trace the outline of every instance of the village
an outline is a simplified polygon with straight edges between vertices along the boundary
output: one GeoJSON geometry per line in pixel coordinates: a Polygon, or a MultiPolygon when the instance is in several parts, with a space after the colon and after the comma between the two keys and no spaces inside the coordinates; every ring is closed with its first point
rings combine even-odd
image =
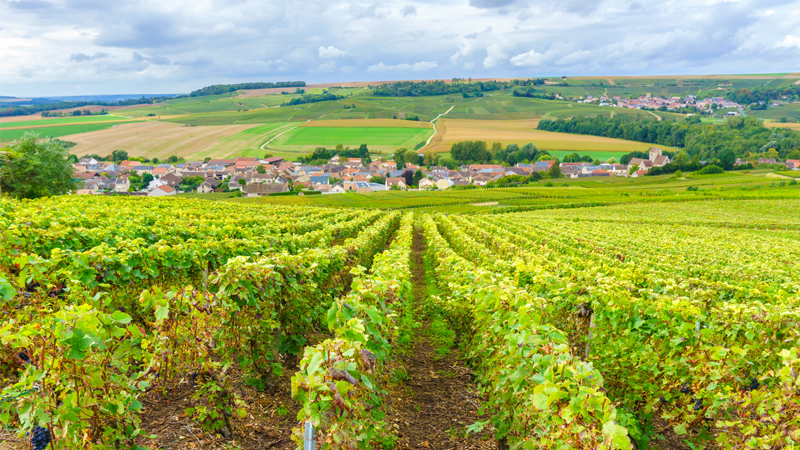
{"type": "MultiPolygon", "coordinates": [[[[378,160],[363,165],[361,158],[342,158],[336,155],[323,165],[307,165],[286,161],[280,157],[259,158],[246,157],[168,164],[144,165],[139,161],[126,160],[119,164],[98,161],[92,158],[83,158],[73,166],[75,178],[81,180],[83,185],[76,194],[117,194],[165,196],[191,192],[201,194],[235,191],[246,197],[256,197],[298,191],[315,191],[325,194],[338,194],[348,192],[364,193],[391,190],[441,190],[461,186],[484,186],[510,176],[529,176],[534,173],[548,174],[556,161],[541,161],[530,163],[519,163],[512,167],[495,164],[472,164],[460,166],[456,171],[442,166],[427,167],[410,164],[400,168],[392,160],[378,160]],[[133,188],[138,184],[140,189],[133,188]]],[[[560,174],[566,178],[609,177],[643,177],[651,168],[664,166],[672,161],[655,146],[650,151],[648,159],[634,158],[627,164],[609,163],[596,164],[583,162],[560,163],[560,174]]],[[[800,161],[785,162],[787,169],[800,169],[800,161]]]]}

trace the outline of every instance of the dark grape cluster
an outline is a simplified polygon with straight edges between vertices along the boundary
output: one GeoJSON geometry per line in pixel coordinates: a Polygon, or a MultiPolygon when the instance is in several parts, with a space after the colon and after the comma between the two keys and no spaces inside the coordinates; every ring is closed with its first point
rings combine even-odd
{"type": "Polygon", "coordinates": [[[688,383],[684,383],[680,388],[680,393],[686,394],[690,394],[690,396],[693,392],[688,383]]]}
{"type": "Polygon", "coordinates": [[[756,378],[752,378],[749,386],[749,390],[752,391],[758,390],[760,388],[760,384],[756,378]]]}
{"type": "Polygon", "coordinates": [[[694,411],[698,411],[703,408],[703,404],[702,399],[696,399],[694,406],[694,411]]]}
{"type": "Polygon", "coordinates": [[[31,363],[30,358],[26,351],[25,353],[24,351],[19,353],[18,357],[22,360],[27,363],[31,363]]]}
{"type": "Polygon", "coordinates": [[[664,403],[665,404],[669,402],[664,398],[666,397],[661,396],[660,399],[661,403],[664,403]]]}
{"type": "Polygon", "coordinates": [[[31,443],[33,447],[33,450],[42,450],[46,449],[50,442],[50,434],[47,428],[39,426],[35,426],[33,432],[31,443]]]}

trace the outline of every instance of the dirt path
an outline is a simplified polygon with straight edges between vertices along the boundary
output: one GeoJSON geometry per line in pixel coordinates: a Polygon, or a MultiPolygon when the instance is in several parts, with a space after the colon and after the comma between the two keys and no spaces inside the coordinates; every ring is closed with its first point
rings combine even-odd
{"type": "Polygon", "coordinates": [[[398,449],[435,449],[439,450],[496,449],[496,443],[492,435],[485,432],[481,435],[466,434],[466,427],[481,419],[477,412],[481,402],[472,379],[472,372],[462,361],[457,349],[451,348],[446,355],[441,356],[435,343],[430,319],[421,316],[428,293],[424,260],[425,243],[420,229],[416,229],[413,244],[413,275],[416,306],[422,325],[415,333],[411,351],[405,362],[408,378],[402,385],[402,392],[393,401],[394,412],[399,420],[398,449]]]}

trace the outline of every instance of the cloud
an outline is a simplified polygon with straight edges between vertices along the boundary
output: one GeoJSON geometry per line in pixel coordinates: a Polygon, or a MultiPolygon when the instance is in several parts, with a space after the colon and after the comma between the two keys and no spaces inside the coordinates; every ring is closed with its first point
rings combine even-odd
{"type": "Polygon", "coordinates": [[[336,63],[333,61],[329,61],[327,62],[319,65],[317,69],[317,71],[330,73],[336,71],[336,63]]]}
{"type": "Polygon", "coordinates": [[[407,72],[408,71],[419,72],[431,70],[437,67],[437,62],[433,61],[425,61],[411,64],[386,65],[380,61],[378,64],[369,66],[367,70],[370,72],[378,72],[401,71],[407,72]]]}
{"type": "Polygon", "coordinates": [[[518,0],[469,0],[469,5],[476,8],[488,9],[495,8],[499,8],[515,4],[518,0]]]}
{"type": "Polygon", "coordinates": [[[381,19],[387,15],[381,9],[380,11],[381,6],[378,2],[363,6],[361,5],[350,5],[348,9],[353,18],[358,19],[368,18],[381,19]]]}
{"type": "Polygon", "coordinates": [[[172,62],[168,58],[157,56],[148,56],[142,55],[137,52],[133,52],[133,60],[136,62],[148,62],[155,65],[168,65],[172,62]]]}
{"type": "Polygon", "coordinates": [[[775,46],[781,48],[790,48],[794,47],[800,49],[800,38],[792,35],[787,35],[783,41],[777,43],[775,46]]]}
{"type": "Polygon", "coordinates": [[[75,53],[70,55],[70,61],[77,62],[91,61],[94,60],[107,58],[111,56],[107,53],[100,52],[96,52],[96,53],[92,55],[88,55],[83,53],[75,53]]]}
{"type": "Polygon", "coordinates": [[[17,10],[33,10],[46,9],[50,8],[54,5],[46,1],[40,0],[20,0],[14,1],[7,2],[8,6],[12,9],[17,10]]]}
{"type": "Polygon", "coordinates": [[[338,49],[333,46],[326,47],[322,46],[319,49],[319,57],[328,59],[332,58],[336,58],[344,56],[349,56],[350,54],[349,52],[338,49]]]}
{"type": "Polygon", "coordinates": [[[480,36],[485,35],[491,33],[493,27],[489,26],[482,31],[480,32],[475,32],[465,35],[465,38],[470,39],[474,39],[479,37],[480,36]]]}
{"type": "Polygon", "coordinates": [[[406,6],[400,10],[400,12],[403,17],[416,16],[417,16],[417,11],[415,6],[411,5],[406,6]]]}
{"type": "Polygon", "coordinates": [[[251,0],[236,0],[199,2],[192,0],[117,2],[105,0],[0,0],[0,89],[3,95],[33,96],[74,95],[101,92],[187,92],[206,85],[252,81],[304,80],[310,83],[389,79],[387,73],[398,72],[398,77],[416,78],[489,77],[523,77],[568,73],[578,75],[693,73],[749,73],[754,66],[765,72],[800,72],[798,34],[800,15],[796,0],[673,0],[662,4],[637,0],[445,0],[433,1],[335,0],[304,2],[273,0],[255,9],[251,0]]]}

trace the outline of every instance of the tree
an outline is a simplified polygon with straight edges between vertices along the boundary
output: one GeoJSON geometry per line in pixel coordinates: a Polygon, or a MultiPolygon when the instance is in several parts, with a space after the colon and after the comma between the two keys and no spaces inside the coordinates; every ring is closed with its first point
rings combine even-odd
{"type": "Polygon", "coordinates": [[[419,158],[419,154],[412,150],[407,150],[404,154],[403,156],[405,164],[408,165],[408,164],[419,165],[420,163],[419,158]]]}
{"type": "Polygon", "coordinates": [[[369,180],[370,183],[385,184],[387,178],[380,176],[375,175],[377,176],[372,176],[369,180]]]}
{"type": "Polygon", "coordinates": [[[600,159],[599,158],[595,158],[592,163],[592,165],[598,166],[602,163],[600,159]]]}
{"type": "Polygon", "coordinates": [[[629,170],[629,175],[631,175],[639,170],[639,164],[634,164],[629,170]]]}
{"type": "Polygon", "coordinates": [[[411,186],[412,184],[413,177],[414,173],[414,171],[407,169],[401,173],[400,177],[404,179],[406,186],[411,186]]]}
{"type": "Polygon", "coordinates": [[[178,162],[179,160],[179,158],[177,156],[173,155],[171,155],[167,160],[168,163],[173,164],[178,162]]]}
{"type": "Polygon", "coordinates": [[[617,161],[616,160],[613,156],[606,161],[607,164],[616,164],[617,161]]]}
{"type": "Polygon", "coordinates": [[[265,174],[266,172],[266,170],[264,166],[262,165],[258,165],[256,169],[257,173],[261,174],[265,174]]]}
{"type": "Polygon", "coordinates": [[[428,150],[424,152],[423,164],[427,166],[431,166],[438,165],[438,163],[440,156],[432,150],[428,150]]]}
{"type": "Polygon", "coordinates": [[[263,159],[267,159],[272,157],[273,155],[272,153],[268,152],[264,154],[263,159]]]}
{"type": "Polygon", "coordinates": [[[238,183],[239,184],[242,186],[246,185],[246,181],[245,178],[239,178],[238,183]]]}
{"type": "Polygon", "coordinates": [[[153,175],[149,173],[145,173],[142,177],[142,182],[145,186],[150,184],[149,183],[154,179],[153,175]]]}
{"type": "Polygon", "coordinates": [[[550,178],[555,179],[563,177],[560,167],[559,161],[556,159],[554,164],[552,165],[548,171],[548,174],[550,178]]]}
{"type": "Polygon", "coordinates": [[[111,159],[114,161],[123,161],[128,159],[128,154],[126,151],[122,150],[114,150],[111,155],[111,159]]]}
{"type": "Polygon", "coordinates": [[[20,140],[13,143],[7,148],[7,161],[0,163],[0,191],[7,193],[17,198],[36,198],[70,193],[80,187],[80,182],[73,178],[73,169],[69,161],[67,148],[59,142],[51,139],[37,143],[38,135],[27,131],[20,140]]]}
{"type": "Polygon", "coordinates": [[[421,170],[417,170],[414,174],[412,181],[413,185],[418,185],[420,181],[424,178],[424,175],[421,170]]]}
{"type": "Polygon", "coordinates": [[[158,164],[159,163],[159,159],[157,158],[153,158],[152,161],[154,164],[158,164]]]}
{"type": "Polygon", "coordinates": [[[393,159],[396,164],[398,169],[405,168],[405,154],[409,149],[402,147],[397,149],[396,149],[393,155],[393,159]]]}

